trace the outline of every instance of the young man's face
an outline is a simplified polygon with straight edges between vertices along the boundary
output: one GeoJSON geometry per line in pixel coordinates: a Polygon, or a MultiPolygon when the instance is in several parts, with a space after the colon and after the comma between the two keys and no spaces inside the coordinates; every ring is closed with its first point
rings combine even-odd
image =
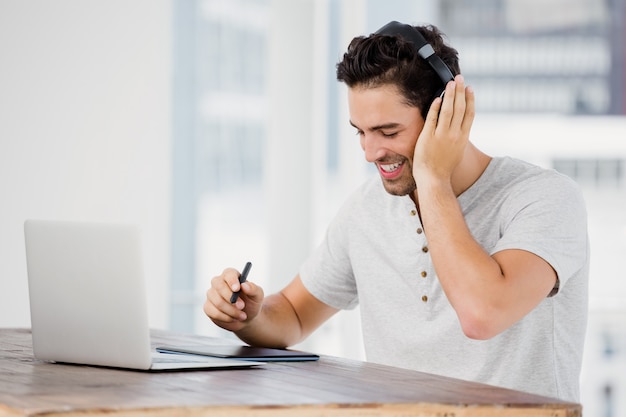
{"type": "Polygon", "coordinates": [[[415,146],[419,135],[424,125],[424,121],[418,108],[406,104],[398,89],[393,85],[389,84],[373,88],[358,87],[348,88],[348,99],[350,118],[350,122],[357,130],[366,160],[376,165],[383,182],[386,191],[393,195],[406,195],[411,193],[417,188],[412,173],[412,164],[415,146]]]}

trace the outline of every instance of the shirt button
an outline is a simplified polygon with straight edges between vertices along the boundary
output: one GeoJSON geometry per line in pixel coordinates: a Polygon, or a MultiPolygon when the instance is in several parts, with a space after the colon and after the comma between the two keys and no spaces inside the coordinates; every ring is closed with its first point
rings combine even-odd
{"type": "Polygon", "coordinates": [[[423,229],[421,228],[417,228],[416,232],[419,234],[422,234],[423,233],[423,229]]]}
{"type": "Polygon", "coordinates": [[[427,251],[429,250],[427,246],[424,246],[422,249],[423,252],[425,253],[429,252],[427,251]]]}
{"type": "Polygon", "coordinates": [[[425,295],[423,295],[422,298],[421,298],[423,302],[427,302],[428,301],[428,297],[425,295]]]}
{"type": "Polygon", "coordinates": [[[410,215],[413,216],[415,216],[417,213],[418,212],[414,209],[410,211],[410,215]]]}
{"type": "Polygon", "coordinates": [[[426,271],[422,271],[421,274],[421,275],[423,278],[427,277],[427,273],[426,271]]]}

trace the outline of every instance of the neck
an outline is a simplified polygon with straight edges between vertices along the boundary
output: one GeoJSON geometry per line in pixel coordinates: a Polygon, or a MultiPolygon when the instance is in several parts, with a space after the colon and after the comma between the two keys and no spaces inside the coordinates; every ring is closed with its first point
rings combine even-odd
{"type": "Polygon", "coordinates": [[[453,172],[452,174],[451,181],[452,189],[457,197],[460,195],[473,185],[480,177],[486,169],[492,158],[481,151],[470,142],[469,142],[465,150],[464,156],[461,162],[453,172]]]}

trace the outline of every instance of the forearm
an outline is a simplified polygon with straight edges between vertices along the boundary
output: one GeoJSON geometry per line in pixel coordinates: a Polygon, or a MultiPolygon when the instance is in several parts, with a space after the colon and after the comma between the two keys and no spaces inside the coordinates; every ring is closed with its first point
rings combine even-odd
{"type": "Polygon", "coordinates": [[[491,255],[484,250],[471,234],[456,197],[470,188],[475,181],[481,177],[489,163],[490,158],[469,143],[469,134],[474,114],[474,95],[470,88],[465,88],[462,76],[457,76],[454,82],[447,83],[444,103],[437,99],[432,104],[414,150],[413,173],[417,189],[417,200],[433,263],[441,285],[448,299],[455,310],[463,330],[468,337],[479,339],[487,339],[505,330],[533,309],[548,295],[557,278],[556,273],[550,264],[539,256],[522,249],[507,249],[491,255]]]}
{"type": "Polygon", "coordinates": [[[258,315],[243,328],[235,333],[241,340],[251,345],[260,346],[282,348],[288,347],[301,341],[303,337],[299,320],[291,305],[281,292],[265,298],[263,305],[258,315]]]}
{"type": "Polygon", "coordinates": [[[441,285],[448,299],[455,310],[466,333],[471,336],[481,338],[481,331],[476,329],[484,318],[488,318],[492,324],[499,328],[511,325],[499,310],[507,301],[505,279],[499,264],[479,244],[472,235],[466,223],[456,197],[449,182],[430,179],[418,183],[419,202],[422,219],[427,238],[429,251],[441,285]]]}

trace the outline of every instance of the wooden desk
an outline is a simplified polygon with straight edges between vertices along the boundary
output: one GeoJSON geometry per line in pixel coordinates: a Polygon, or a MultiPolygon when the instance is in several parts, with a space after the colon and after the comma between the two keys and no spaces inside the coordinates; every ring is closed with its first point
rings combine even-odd
{"type": "MultiPolygon", "coordinates": [[[[33,358],[30,331],[23,329],[0,329],[0,417],[33,416],[60,416],[75,417],[98,416],[130,417],[147,416],[287,417],[298,416],[306,417],[321,416],[360,417],[393,416],[469,417],[522,416],[564,417],[581,415],[581,405],[565,403],[556,400],[494,387],[384,366],[324,356],[318,362],[275,363],[249,369],[152,373],[40,362],[33,358]]],[[[199,342],[216,343],[217,339],[197,336],[182,336],[160,331],[153,331],[153,343],[158,344],[191,344],[199,342]]]]}

